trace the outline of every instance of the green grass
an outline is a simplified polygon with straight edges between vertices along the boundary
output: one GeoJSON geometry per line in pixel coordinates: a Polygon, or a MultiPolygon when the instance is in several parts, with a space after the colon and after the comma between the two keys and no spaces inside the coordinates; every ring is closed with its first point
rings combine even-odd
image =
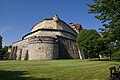
{"type": "Polygon", "coordinates": [[[0,61],[0,80],[109,80],[109,67],[113,66],[114,65],[118,65],[119,63],[120,62],[104,61],[97,61],[81,60],[40,60],[38,61],[0,61]]]}

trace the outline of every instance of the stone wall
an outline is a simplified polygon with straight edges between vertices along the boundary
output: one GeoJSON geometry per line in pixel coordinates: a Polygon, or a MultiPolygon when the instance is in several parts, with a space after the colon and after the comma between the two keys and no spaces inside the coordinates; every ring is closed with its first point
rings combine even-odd
{"type": "Polygon", "coordinates": [[[55,42],[55,38],[46,36],[37,36],[39,37],[35,37],[29,38],[29,43],[28,47],[29,53],[28,51],[29,56],[29,60],[41,60],[48,59],[46,60],[50,59],[54,59],[58,58],[58,46],[55,42]]]}
{"type": "Polygon", "coordinates": [[[29,35],[24,38],[25,39],[26,39],[33,36],[50,36],[55,37],[56,35],[60,35],[61,37],[61,32],[57,31],[59,32],[51,31],[45,31],[39,30],[41,31],[38,31],[29,35]]]}
{"type": "Polygon", "coordinates": [[[32,28],[31,33],[26,34],[22,39],[23,40],[13,43],[12,48],[11,54],[10,55],[10,59],[17,60],[32,60],[55,59],[63,59],[72,58],[76,59],[79,58],[78,47],[77,49],[76,43],[76,39],[77,33],[68,25],[63,21],[61,20],[56,16],[50,19],[46,19],[42,21],[37,24],[32,28]]]}
{"type": "Polygon", "coordinates": [[[24,40],[19,41],[12,44],[12,49],[10,54],[9,59],[18,60],[19,59],[20,60],[24,60],[24,57],[26,56],[24,56],[26,52],[27,49],[28,51],[27,47],[28,49],[28,39],[24,39],[24,40]]]}
{"type": "Polygon", "coordinates": [[[9,59],[18,60],[41,60],[56,59],[69,59],[73,58],[74,59],[78,59],[79,57],[79,55],[78,50],[76,45],[76,41],[71,39],[59,36],[56,36],[57,38],[52,37],[48,36],[35,36],[31,37],[25,40],[21,41],[18,42],[13,44],[11,58],[9,59]]]}
{"type": "Polygon", "coordinates": [[[69,39],[64,37],[58,36],[57,35],[58,40],[59,50],[59,58],[62,59],[76,59],[80,58],[79,55],[78,49],[76,43],[76,41],[74,40],[69,39]]]}
{"type": "Polygon", "coordinates": [[[76,36],[73,35],[69,33],[60,31],[49,31],[45,30],[47,31],[41,30],[38,31],[26,36],[26,37],[23,38],[26,39],[33,36],[47,36],[56,37],[56,35],[69,38],[70,39],[76,40],[76,36]]]}
{"type": "Polygon", "coordinates": [[[45,20],[40,22],[34,26],[31,32],[35,31],[39,29],[57,29],[56,25],[57,23],[53,20],[45,20]]]}
{"type": "Polygon", "coordinates": [[[37,24],[32,28],[31,32],[33,32],[39,29],[53,29],[66,31],[74,34],[75,35],[77,35],[77,32],[76,32],[68,25],[63,21],[62,20],[58,20],[56,21],[52,19],[48,20],[50,19],[46,20],[46,19],[42,21],[37,24]]]}
{"type": "Polygon", "coordinates": [[[63,21],[61,20],[57,22],[57,29],[62,28],[64,29],[62,30],[75,34],[73,35],[77,35],[77,33],[72,29],[74,28],[72,28],[63,21]]]}

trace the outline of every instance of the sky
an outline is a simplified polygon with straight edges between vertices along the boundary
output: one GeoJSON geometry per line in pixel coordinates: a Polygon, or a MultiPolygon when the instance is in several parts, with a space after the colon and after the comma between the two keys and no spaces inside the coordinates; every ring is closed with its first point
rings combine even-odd
{"type": "Polygon", "coordinates": [[[98,28],[102,27],[102,26],[101,22],[94,17],[96,15],[92,14],[88,14],[89,6],[88,8],[87,4],[93,4],[93,1],[91,0],[0,0],[0,34],[3,38],[3,46],[8,46],[12,44],[14,42],[21,40],[23,36],[31,31],[32,26],[33,26],[40,21],[46,18],[51,18],[56,14],[58,15],[60,19],[64,21],[68,24],[71,22],[76,23],[80,23],[84,29],[94,29],[98,30],[98,28]]]}

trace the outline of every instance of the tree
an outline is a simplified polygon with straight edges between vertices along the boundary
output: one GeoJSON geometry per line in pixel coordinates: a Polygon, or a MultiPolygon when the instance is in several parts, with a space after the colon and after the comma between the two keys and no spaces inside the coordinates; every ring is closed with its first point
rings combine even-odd
{"type": "Polygon", "coordinates": [[[112,60],[119,61],[120,61],[120,50],[119,50],[113,54],[112,55],[112,60]]]}
{"type": "Polygon", "coordinates": [[[0,60],[8,59],[9,54],[8,51],[8,46],[4,46],[4,48],[2,48],[2,37],[0,35],[0,60]]]}
{"type": "Polygon", "coordinates": [[[102,28],[100,28],[103,40],[105,44],[110,44],[111,46],[111,43],[115,45],[112,45],[120,48],[120,0],[93,0],[95,4],[88,4],[89,8],[90,6],[89,13],[92,14],[97,14],[95,17],[101,21],[102,21],[104,27],[102,28]]]}
{"type": "Polygon", "coordinates": [[[0,59],[2,59],[2,37],[0,35],[0,59]]]}
{"type": "MultiPolygon", "coordinates": [[[[101,59],[99,57],[99,53],[102,47],[102,43],[100,39],[99,41],[100,35],[96,30],[91,30],[93,29],[89,30],[81,30],[77,37],[77,43],[80,50],[85,53],[90,53],[88,54],[93,53],[97,54],[99,59],[101,59]]],[[[90,54],[89,57],[90,59],[90,54]]]]}
{"type": "Polygon", "coordinates": [[[4,48],[2,50],[2,58],[3,60],[7,60],[9,56],[8,50],[8,46],[4,46],[4,48]]]}

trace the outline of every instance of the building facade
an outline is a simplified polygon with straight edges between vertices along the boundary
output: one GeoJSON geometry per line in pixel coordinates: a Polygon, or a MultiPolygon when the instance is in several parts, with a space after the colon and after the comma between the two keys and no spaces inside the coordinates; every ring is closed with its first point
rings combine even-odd
{"type": "Polygon", "coordinates": [[[76,41],[77,35],[82,28],[80,24],[76,24],[70,23],[70,25],[66,24],[64,21],[60,20],[58,16],[56,15],[52,18],[47,18],[41,21],[32,27],[31,32],[22,37],[22,40],[15,42],[12,44],[12,48],[9,59],[14,60],[44,60],[61,59],[77,59],[81,57],[81,54],[80,54],[76,44],[76,41]]]}

